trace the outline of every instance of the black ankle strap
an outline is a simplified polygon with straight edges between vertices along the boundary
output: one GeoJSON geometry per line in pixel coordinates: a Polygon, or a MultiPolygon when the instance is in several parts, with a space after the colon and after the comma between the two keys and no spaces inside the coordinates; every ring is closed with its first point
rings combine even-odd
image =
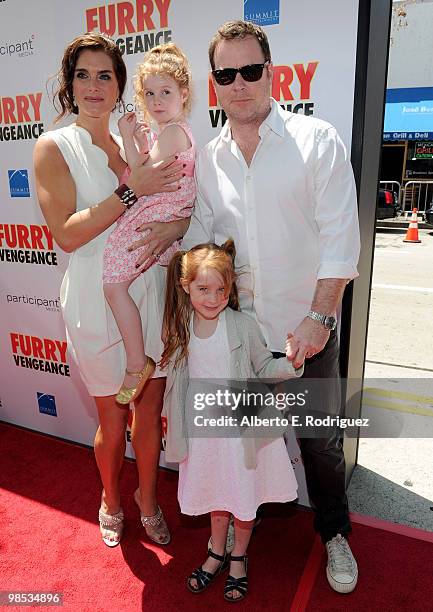
{"type": "Polygon", "coordinates": [[[245,555],[240,556],[236,556],[230,555],[230,560],[233,561],[246,561],[247,557],[246,553],[245,555]]]}
{"type": "Polygon", "coordinates": [[[217,554],[213,552],[213,550],[209,548],[208,551],[208,555],[213,558],[221,562],[223,562],[225,559],[226,555],[222,556],[217,554]]]}

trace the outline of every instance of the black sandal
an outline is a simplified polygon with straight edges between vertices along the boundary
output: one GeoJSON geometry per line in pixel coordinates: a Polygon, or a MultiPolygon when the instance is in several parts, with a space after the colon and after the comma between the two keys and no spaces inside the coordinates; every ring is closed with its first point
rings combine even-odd
{"type": "Polygon", "coordinates": [[[188,589],[193,593],[199,593],[205,590],[210,584],[214,578],[218,575],[226,568],[228,563],[226,554],[222,556],[215,553],[209,547],[207,555],[221,562],[215,573],[208,572],[202,569],[202,566],[194,570],[187,580],[188,589]],[[192,587],[191,583],[192,578],[196,580],[198,586],[192,587]]]}
{"type": "MultiPolygon", "coordinates": [[[[247,594],[248,590],[248,580],[247,575],[239,578],[234,578],[233,576],[229,575],[226,581],[224,591],[224,599],[229,602],[238,602],[245,598],[247,594]],[[233,597],[227,597],[228,593],[232,593],[232,596],[235,589],[238,592],[240,596],[235,598],[233,597]]],[[[229,561],[243,561],[245,565],[245,573],[247,573],[247,564],[248,562],[247,555],[240,556],[236,556],[230,555],[229,561]]]]}

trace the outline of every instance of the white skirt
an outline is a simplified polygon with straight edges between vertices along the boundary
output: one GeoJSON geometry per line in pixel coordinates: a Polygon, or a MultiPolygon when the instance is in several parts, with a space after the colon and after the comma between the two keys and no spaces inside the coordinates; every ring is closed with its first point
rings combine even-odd
{"type": "MultiPolygon", "coordinates": [[[[102,260],[105,240],[98,245],[91,243],[83,246],[72,254],[60,291],[60,298],[66,330],[69,351],[78,365],[82,379],[91,396],[109,396],[117,393],[123,381],[126,365],[126,358],[123,341],[113,315],[104,295],[102,277],[102,260]]],[[[152,357],[156,363],[160,360],[163,346],[161,336],[165,294],[165,285],[166,269],[158,265],[154,265],[134,280],[129,289],[130,293],[138,307],[140,312],[146,354],[152,357]]],[[[157,367],[153,377],[166,376],[157,367]]]]}
{"type": "Polygon", "coordinates": [[[267,502],[288,502],[297,498],[297,483],[283,437],[278,438],[257,450],[257,465],[255,469],[246,469],[244,462],[244,452],[241,438],[189,438],[189,455],[179,466],[178,498],[182,514],[199,515],[219,510],[228,511],[241,521],[253,520],[260,505],[267,502]]]}

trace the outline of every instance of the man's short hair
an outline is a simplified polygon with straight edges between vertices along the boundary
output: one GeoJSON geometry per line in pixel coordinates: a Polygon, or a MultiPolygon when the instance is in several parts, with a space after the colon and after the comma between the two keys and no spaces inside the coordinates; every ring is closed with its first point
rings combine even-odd
{"type": "Polygon", "coordinates": [[[211,40],[209,44],[209,59],[212,70],[216,69],[214,59],[215,50],[219,42],[226,40],[242,39],[248,36],[253,36],[258,42],[263,52],[264,57],[264,61],[271,61],[271,54],[268,39],[263,29],[259,26],[251,22],[240,20],[235,21],[228,21],[221,26],[211,40]]]}

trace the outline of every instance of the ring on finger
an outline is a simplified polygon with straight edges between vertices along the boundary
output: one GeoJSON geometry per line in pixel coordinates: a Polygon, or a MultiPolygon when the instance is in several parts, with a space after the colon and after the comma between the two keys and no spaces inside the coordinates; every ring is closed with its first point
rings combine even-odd
{"type": "Polygon", "coordinates": [[[158,253],[153,253],[153,257],[157,260],[160,258],[160,254],[158,253]]]}

